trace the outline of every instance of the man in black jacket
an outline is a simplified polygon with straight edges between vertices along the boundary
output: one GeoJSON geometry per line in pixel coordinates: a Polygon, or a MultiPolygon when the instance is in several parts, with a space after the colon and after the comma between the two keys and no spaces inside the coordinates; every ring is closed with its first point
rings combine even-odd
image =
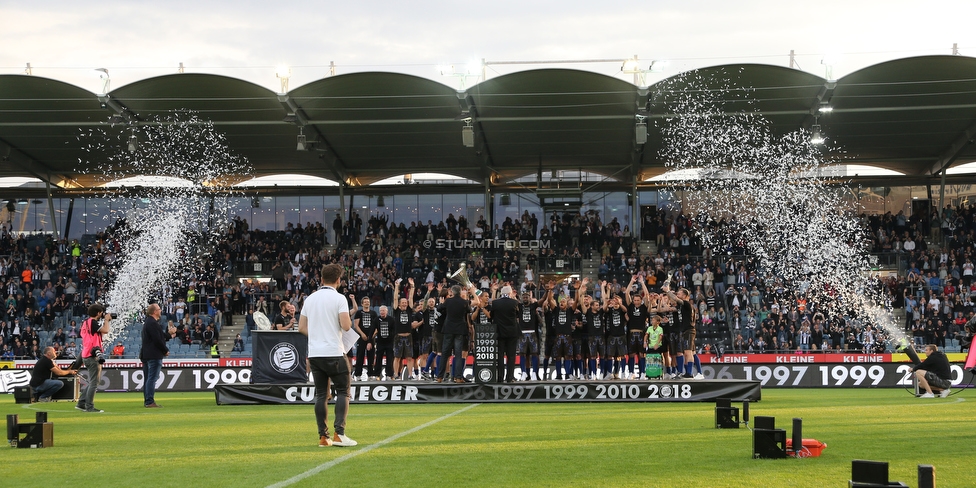
{"type": "Polygon", "coordinates": [[[492,320],[497,328],[499,340],[500,352],[498,359],[498,365],[499,373],[503,382],[511,383],[515,381],[514,372],[516,360],[516,346],[521,334],[518,319],[520,311],[520,304],[513,296],[512,286],[506,285],[501,288],[499,297],[492,302],[492,320]],[[503,374],[502,361],[503,356],[507,359],[503,374]]]}
{"type": "Polygon", "coordinates": [[[175,336],[176,330],[172,325],[164,332],[163,326],[159,321],[161,314],[161,309],[159,305],[154,303],[149,305],[146,310],[146,315],[142,331],[142,347],[140,355],[144,376],[144,407],[149,408],[157,408],[161,407],[154,402],[154,395],[157,381],[161,370],[163,358],[170,353],[165,341],[175,336]]]}
{"type": "Polygon", "coordinates": [[[440,313],[445,316],[445,321],[443,326],[442,353],[440,358],[438,383],[443,382],[449,360],[452,354],[455,356],[452,370],[452,374],[455,383],[463,383],[467,381],[463,378],[464,365],[464,359],[462,355],[468,330],[467,317],[471,305],[466,290],[462,290],[460,286],[451,286],[447,300],[437,308],[440,313]]]}
{"type": "Polygon", "coordinates": [[[923,389],[927,392],[920,397],[923,398],[934,398],[936,391],[942,398],[947,397],[950,391],[951,379],[952,378],[949,361],[944,353],[938,350],[937,346],[933,344],[925,345],[926,359],[912,367],[918,381],[919,388],[923,389]]]}

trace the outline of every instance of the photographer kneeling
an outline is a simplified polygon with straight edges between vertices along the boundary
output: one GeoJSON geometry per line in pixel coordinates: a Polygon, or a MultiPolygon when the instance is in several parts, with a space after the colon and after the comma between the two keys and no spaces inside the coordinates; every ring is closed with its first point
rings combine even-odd
{"type": "Polygon", "coordinates": [[[47,402],[51,400],[52,396],[60,390],[64,384],[60,381],[53,379],[52,375],[63,376],[71,375],[77,372],[71,369],[63,370],[52,361],[56,358],[56,353],[53,347],[49,347],[44,348],[43,356],[38,360],[33,369],[30,385],[33,389],[34,396],[34,400],[42,402],[47,402]]]}
{"type": "Polygon", "coordinates": [[[943,398],[949,395],[951,383],[951,373],[949,361],[944,353],[938,350],[938,346],[929,344],[925,346],[926,359],[913,367],[920,388],[926,391],[920,398],[935,398],[934,390],[943,398]]]}

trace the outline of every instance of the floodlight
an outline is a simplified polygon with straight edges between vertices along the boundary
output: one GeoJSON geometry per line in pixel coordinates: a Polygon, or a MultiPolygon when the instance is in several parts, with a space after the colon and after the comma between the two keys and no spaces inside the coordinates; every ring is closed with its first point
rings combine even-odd
{"type": "Polygon", "coordinates": [[[138,139],[134,131],[129,135],[127,147],[129,153],[135,153],[138,149],[138,139]]]}
{"type": "Polygon", "coordinates": [[[279,65],[276,69],[276,76],[280,81],[280,92],[278,93],[284,94],[288,92],[288,81],[290,77],[291,71],[287,66],[283,65],[279,65]]]}
{"type": "Polygon", "coordinates": [[[621,71],[628,73],[633,73],[639,71],[638,60],[636,59],[627,59],[622,63],[621,71]]]}
{"type": "Polygon", "coordinates": [[[639,118],[635,128],[635,140],[637,145],[644,145],[647,141],[647,129],[646,122],[644,122],[643,118],[639,118]]]}
{"type": "Polygon", "coordinates": [[[812,134],[810,140],[811,144],[819,145],[824,143],[824,139],[821,132],[821,128],[819,124],[812,125],[812,134]]]}

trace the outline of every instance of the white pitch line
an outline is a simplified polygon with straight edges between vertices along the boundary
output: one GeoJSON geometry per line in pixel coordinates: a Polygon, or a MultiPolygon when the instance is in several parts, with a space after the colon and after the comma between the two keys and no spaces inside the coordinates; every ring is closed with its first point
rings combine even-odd
{"type": "Polygon", "coordinates": [[[357,450],[328,462],[324,463],[309,470],[286,480],[268,486],[268,488],[280,488],[288,486],[310,477],[355,457],[395,441],[405,436],[419,431],[428,427],[478,406],[480,404],[472,404],[463,408],[403,432],[394,435],[364,448],[357,450]]]}

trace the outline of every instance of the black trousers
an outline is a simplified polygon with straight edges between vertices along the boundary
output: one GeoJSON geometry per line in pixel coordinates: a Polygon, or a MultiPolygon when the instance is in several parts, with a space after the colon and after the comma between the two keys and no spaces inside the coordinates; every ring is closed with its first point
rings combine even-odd
{"type": "Polygon", "coordinates": [[[498,369],[499,377],[501,382],[515,382],[514,372],[517,359],[516,348],[519,338],[517,337],[499,337],[498,342],[499,346],[498,369]]]}

